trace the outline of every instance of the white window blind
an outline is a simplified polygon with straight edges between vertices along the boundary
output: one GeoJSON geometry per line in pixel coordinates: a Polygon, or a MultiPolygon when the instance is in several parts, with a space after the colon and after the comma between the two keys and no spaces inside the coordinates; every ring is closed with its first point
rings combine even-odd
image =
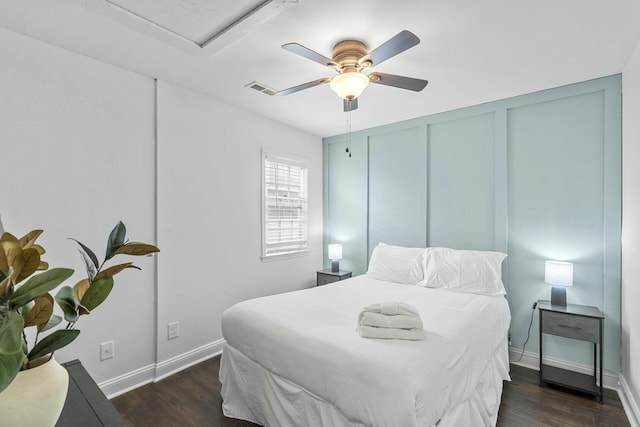
{"type": "Polygon", "coordinates": [[[306,161],[278,154],[263,152],[263,257],[291,254],[307,251],[308,247],[307,181],[307,168],[306,161]]]}

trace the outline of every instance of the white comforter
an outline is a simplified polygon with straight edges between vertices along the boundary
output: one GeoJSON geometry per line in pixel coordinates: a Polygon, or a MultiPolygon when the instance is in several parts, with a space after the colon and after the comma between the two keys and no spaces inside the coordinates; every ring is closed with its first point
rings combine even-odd
{"type": "Polygon", "coordinates": [[[294,383],[333,405],[349,420],[372,426],[401,426],[434,425],[446,411],[470,397],[491,357],[507,334],[510,318],[508,306],[504,297],[490,297],[390,283],[369,278],[365,275],[320,287],[246,301],[225,310],[222,321],[223,335],[228,345],[238,350],[270,372],[294,383]],[[356,329],[359,311],[366,305],[389,300],[408,302],[419,310],[425,329],[425,339],[421,341],[378,340],[359,337],[356,329]]]}

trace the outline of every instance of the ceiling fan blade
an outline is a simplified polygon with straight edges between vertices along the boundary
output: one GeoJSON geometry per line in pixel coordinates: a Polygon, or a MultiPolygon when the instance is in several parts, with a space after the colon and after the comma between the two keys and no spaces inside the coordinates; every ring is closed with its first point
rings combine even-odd
{"type": "Polygon", "coordinates": [[[361,65],[366,62],[370,62],[372,66],[376,66],[388,59],[420,43],[420,39],[414,34],[406,30],[404,30],[399,33],[376,48],[363,57],[357,62],[361,65]]]}
{"type": "Polygon", "coordinates": [[[327,77],[326,77],[299,85],[286,89],[277,92],[274,94],[282,96],[287,95],[307,89],[321,84],[327,83],[332,79],[327,77]]]}
{"type": "Polygon", "coordinates": [[[344,112],[347,112],[355,110],[358,108],[358,100],[359,99],[355,98],[351,100],[349,100],[343,99],[343,106],[344,112]]]}
{"type": "Polygon", "coordinates": [[[336,68],[340,66],[334,62],[330,59],[297,43],[289,43],[282,45],[282,48],[286,50],[311,60],[320,64],[332,68],[336,68]]]}
{"type": "Polygon", "coordinates": [[[371,83],[379,84],[420,92],[428,84],[427,80],[418,79],[414,78],[377,72],[369,73],[369,79],[371,83]]]}

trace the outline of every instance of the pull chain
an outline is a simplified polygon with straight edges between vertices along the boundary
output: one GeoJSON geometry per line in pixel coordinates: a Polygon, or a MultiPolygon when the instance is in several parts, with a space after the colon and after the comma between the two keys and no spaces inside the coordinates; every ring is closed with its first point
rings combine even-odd
{"type": "Polygon", "coordinates": [[[347,147],[345,151],[348,153],[349,157],[352,157],[351,150],[351,111],[347,111],[347,147]]]}

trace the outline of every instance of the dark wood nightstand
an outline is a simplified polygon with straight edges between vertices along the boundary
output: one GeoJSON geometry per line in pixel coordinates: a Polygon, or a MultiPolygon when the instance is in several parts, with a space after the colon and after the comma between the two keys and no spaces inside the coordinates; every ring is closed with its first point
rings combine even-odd
{"type": "Polygon", "coordinates": [[[317,272],[317,286],[325,285],[326,284],[335,282],[346,279],[352,277],[352,272],[350,271],[341,270],[337,272],[332,272],[331,269],[325,269],[317,272]]]}
{"type": "Polygon", "coordinates": [[[540,328],[539,329],[539,337],[540,367],[539,374],[540,386],[548,383],[566,387],[579,391],[598,396],[600,403],[603,403],[603,327],[604,315],[597,307],[569,304],[565,307],[554,306],[548,301],[539,300],[538,303],[540,328]],[[543,333],[553,335],[585,341],[593,343],[593,355],[594,361],[593,376],[547,365],[543,363],[543,333]],[[596,379],[599,371],[599,385],[596,379]]]}
{"type": "Polygon", "coordinates": [[[69,386],[66,400],[60,417],[57,422],[56,427],[76,426],[91,427],[125,427],[126,424],[124,420],[94,381],[78,360],[74,360],[62,364],[67,370],[69,374],[69,386]]]}

